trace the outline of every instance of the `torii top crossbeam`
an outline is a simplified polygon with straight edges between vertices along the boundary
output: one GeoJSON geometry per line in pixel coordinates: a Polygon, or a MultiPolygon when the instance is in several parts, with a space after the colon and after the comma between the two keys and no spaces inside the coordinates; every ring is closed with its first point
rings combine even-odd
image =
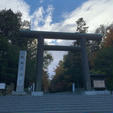
{"type": "Polygon", "coordinates": [[[20,31],[19,35],[20,33],[20,37],[29,38],[37,38],[52,39],[56,39],[71,40],[77,40],[82,38],[86,38],[88,40],[100,40],[102,37],[102,35],[98,34],[84,33],[74,33],[60,32],[55,32],[41,31],[34,31],[26,30],[24,31],[20,31]]]}

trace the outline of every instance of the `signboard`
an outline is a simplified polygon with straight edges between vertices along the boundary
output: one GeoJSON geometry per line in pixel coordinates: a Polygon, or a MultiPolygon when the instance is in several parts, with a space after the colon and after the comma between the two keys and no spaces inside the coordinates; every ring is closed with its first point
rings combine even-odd
{"type": "Polygon", "coordinates": [[[6,88],[6,84],[4,83],[0,83],[0,89],[5,89],[6,88]]]}
{"type": "Polygon", "coordinates": [[[105,81],[103,80],[95,80],[93,81],[94,87],[95,88],[105,88],[105,81]]]}
{"type": "Polygon", "coordinates": [[[16,91],[19,92],[23,92],[24,90],[24,83],[25,73],[26,59],[26,55],[27,55],[26,51],[20,51],[19,61],[18,72],[17,82],[17,86],[16,91]]]}

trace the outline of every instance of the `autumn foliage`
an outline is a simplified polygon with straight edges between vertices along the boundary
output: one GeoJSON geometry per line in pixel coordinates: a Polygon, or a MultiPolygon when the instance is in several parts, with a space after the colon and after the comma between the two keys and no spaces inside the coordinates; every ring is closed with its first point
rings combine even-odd
{"type": "Polygon", "coordinates": [[[104,43],[104,47],[113,47],[113,27],[110,27],[107,31],[106,38],[105,36],[104,43]]]}

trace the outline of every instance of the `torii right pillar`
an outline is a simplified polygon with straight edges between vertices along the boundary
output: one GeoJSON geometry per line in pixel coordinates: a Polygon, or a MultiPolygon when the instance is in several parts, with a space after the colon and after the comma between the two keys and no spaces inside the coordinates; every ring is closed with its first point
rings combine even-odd
{"type": "Polygon", "coordinates": [[[83,38],[81,40],[81,50],[82,64],[83,76],[84,80],[83,80],[85,87],[86,90],[91,90],[91,82],[89,70],[88,59],[88,57],[86,47],[86,40],[87,39],[83,38]]]}

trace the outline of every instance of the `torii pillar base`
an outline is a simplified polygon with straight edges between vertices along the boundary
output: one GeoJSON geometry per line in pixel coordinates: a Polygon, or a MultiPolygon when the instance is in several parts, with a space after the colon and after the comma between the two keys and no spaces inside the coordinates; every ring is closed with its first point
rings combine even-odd
{"type": "Polygon", "coordinates": [[[45,94],[41,91],[35,91],[30,94],[33,96],[43,96],[45,94]]]}

